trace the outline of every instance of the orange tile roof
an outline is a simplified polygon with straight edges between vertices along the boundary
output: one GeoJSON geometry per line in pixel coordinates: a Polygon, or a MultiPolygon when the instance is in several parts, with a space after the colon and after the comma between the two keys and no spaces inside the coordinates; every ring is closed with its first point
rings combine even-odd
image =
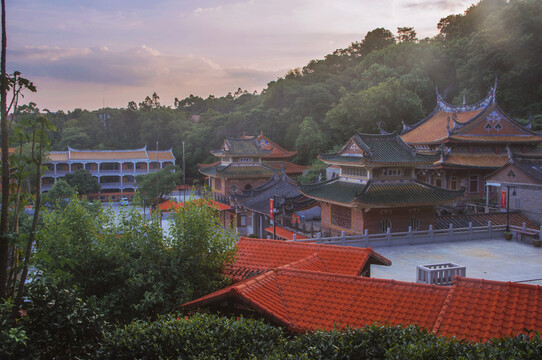
{"type": "Polygon", "coordinates": [[[447,336],[454,336],[474,341],[485,341],[495,337],[500,338],[508,336],[515,336],[520,333],[526,334],[525,329],[542,331],[542,286],[466,278],[456,278],[451,290],[433,329],[436,334],[447,336]]]}
{"type": "Polygon", "coordinates": [[[149,160],[157,160],[155,159],[162,160],[168,160],[175,161],[175,158],[171,152],[172,151],[157,151],[159,152],[153,151],[147,151],[149,160]]]}
{"type": "Polygon", "coordinates": [[[69,155],[71,160],[115,160],[138,159],[147,159],[147,155],[144,150],[124,151],[85,151],[71,150],[69,155]]]}
{"type": "Polygon", "coordinates": [[[51,152],[49,155],[49,161],[87,160],[91,161],[94,160],[147,160],[168,160],[175,161],[175,158],[170,150],[160,151],[148,151],[144,148],[132,150],[80,150],[69,148],[68,151],[51,152]]]}
{"type": "Polygon", "coordinates": [[[225,273],[235,281],[239,281],[253,275],[315,255],[325,264],[326,272],[351,275],[361,275],[364,269],[371,264],[391,265],[391,261],[375,252],[370,248],[361,248],[331,245],[327,245],[276,240],[241,237],[238,243],[238,251],[235,263],[227,268],[225,273]]]}
{"type": "Polygon", "coordinates": [[[542,286],[456,277],[452,287],[437,286],[322,272],[318,257],[316,255],[285,267],[280,267],[238,283],[183,305],[184,309],[224,303],[225,299],[229,305],[248,307],[260,313],[270,320],[295,332],[331,329],[335,327],[360,327],[377,322],[393,325],[415,324],[442,336],[454,336],[460,339],[484,342],[491,339],[526,334],[531,330],[542,331],[542,286]],[[302,270],[304,265],[317,271],[302,270]]]}
{"type": "Polygon", "coordinates": [[[279,268],[249,279],[183,305],[186,309],[220,302],[228,298],[257,310],[276,323],[287,326],[291,331],[300,332],[323,329],[328,330],[338,327],[343,328],[347,326],[361,327],[376,322],[398,325],[417,324],[428,329],[432,328],[449,291],[446,287],[355,276],[294,269],[279,268]]]}
{"type": "MultiPolygon", "coordinates": [[[[276,235],[283,239],[289,240],[293,240],[293,234],[296,234],[296,239],[301,240],[306,239],[308,238],[304,236],[293,232],[282,227],[278,226],[276,226],[276,235]]],[[[274,231],[274,227],[269,227],[264,230],[272,235],[274,231]]]]}
{"type": "Polygon", "coordinates": [[[450,141],[457,140],[463,142],[481,142],[504,143],[511,143],[509,142],[518,143],[538,143],[542,142],[542,136],[538,135],[513,135],[505,136],[507,135],[499,136],[483,136],[485,135],[470,136],[452,135],[449,139],[450,141]]]}
{"type": "Polygon", "coordinates": [[[68,153],[67,151],[65,152],[50,152],[47,157],[49,159],[46,161],[68,161],[69,159],[68,153]]]}
{"type": "MultiPolygon", "coordinates": [[[[442,111],[437,111],[436,113],[424,120],[419,126],[404,134],[401,137],[403,141],[409,144],[422,144],[437,143],[445,139],[447,136],[446,128],[448,123],[448,118],[452,119],[453,113],[442,111]]],[[[467,112],[457,112],[457,122],[464,123],[470,120],[483,111],[483,109],[467,112]]],[[[452,126],[454,122],[450,121],[450,126],[452,126]]]]}
{"type": "Polygon", "coordinates": [[[288,175],[293,174],[302,174],[303,172],[304,171],[308,169],[308,166],[305,166],[296,164],[286,161],[278,161],[280,162],[272,161],[264,161],[264,164],[270,167],[278,169],[284,168],[284,170],[288,175]]]}
{"type": "Polygon", "coordinates": [[[457,167],[466,167],[489,168],[499,168],[503,166],[508,160],[508,155],[504,152],[500,154],[490,153],[471,154],[465,153],[453,153],[445,158],[443,163],[439,160],[433,165],[445,165],[457,167]]]}

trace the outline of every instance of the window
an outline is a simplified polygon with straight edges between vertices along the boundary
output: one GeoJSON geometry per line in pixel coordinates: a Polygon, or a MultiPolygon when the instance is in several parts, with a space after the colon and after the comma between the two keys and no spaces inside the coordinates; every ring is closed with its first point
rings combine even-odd
{"type": "Polygon", "coordinates": [[[252,190],[252,186],[251,184],[247,184],[244,188],[245,191],[249,191],[252,190]]]}
{"type": "Polygon", "coordinates": [[[331,224],[339,227],[347,229],[351,229],[351,209],[346,207],[335,205],[331,205],[330,214],[331,219],[330,220],[331,224]]]}
{"type": "Polygon", "coordinates": [[[472,193],[478,193],[479,191],[479,187],[478,176],[476,175],[472,175],[474,176],[470,176],[469,181],[469,192],[472,193]]]}
{"type": "Polygon", "coordinates": [[[232,190],[230,191],[236,193],[238,190],[238,186],[234,184],[235,185],[232,185],[230,189],[232,190]]]}
{"type": "Polygon", "coordinates": [[[420,219],[415,217],[412,217],[409,221],[409,226],[413,231],[418,229],[420,225],[420,219]]]}
{"type": "Polygon", "coordinates": [[[384,168],[381,172],[383,176],[401,176],[402,174],[402,170],[397,168],[393,168],[391,169],[384,168]]]}
{"type": "Polygon", "coordinates": [[[345,175],[351,176],[366,177],[367,175],[367,170],[363,168],[355,167],[343,167],[342,170],[342,174],[345,175]]]}
{"type": "Polygon", "coordinates": [[[441,188],[443,187],[443,182],[442,178],[435,178],[435,186],[441,188]]]}
{"type": "Polygon", "coordinates": [[[240,218],[240,227],[244,227],[247,226],[247,220],[246,222],[247,218],[246,215],[241,215],[240,218]]]}
{"type": "Polygon", "coordinates": [[[388,232],[387,231],[388,228],[392,229],[391,228],[391,220],[388,218],[383,218],[380,223],[379,226],[380,229],[382,233],[388,232]]]}
{"type": "Polygon", "coordinates": [[[215,186],[215,190],[221,190],[222,184],[222,180],[218,178],[215,178],[214,180],[215,186]]]}
{"type": "Polygon", "coordinates": [[[453,190],[457,190],[458,188],[458,178],[456,176],[452,176],[450,179],[450,189],[453,190]]]}
{"type": "Polygon", "coordinates": [[[251,158],[241,158],[240,157],[239,162],[251,162],[254,160],[251,158]]]}

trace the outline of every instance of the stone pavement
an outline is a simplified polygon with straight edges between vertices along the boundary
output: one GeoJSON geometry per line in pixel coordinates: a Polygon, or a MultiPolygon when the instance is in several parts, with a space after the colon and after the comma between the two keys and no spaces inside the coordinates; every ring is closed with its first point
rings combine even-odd
{"type": "Polygon", "coordinates": [[[466,277],[494,280],[520,282],[542,285],[542,248],[537,248],[529,244],[500,239],[496,240],[487,240],[433,244],[372,248],[377,252],[391,260],[391,267],[371,265],[371,276],[377,278],[385,278],[412,282],[416,282],[416,265],[451,262],[460,265],[466,266],[466,277]]]}

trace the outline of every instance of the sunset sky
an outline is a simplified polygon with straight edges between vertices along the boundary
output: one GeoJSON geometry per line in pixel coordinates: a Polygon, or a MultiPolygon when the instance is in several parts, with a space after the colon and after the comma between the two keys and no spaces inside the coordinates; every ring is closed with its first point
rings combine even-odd
{"type": "Polygon", "coordinates": [[[270,82],[285,74],[290,69],[304,66],[312,59],[320,59],[337,48],[347,47],[351,42],[362,40],[367,32],[382,26],[395,33],[398,26],[414,26],[419,38],[436,35],[438,19],[453,13],[461,13],[474,1],[448,0],[157,0],[152,1],[132,0],[7,0],[8,72],[19,70],[37,86],[38,93],[25,95],[23,103],[34,101],[40,109],[46,108],[52,111],[79,108],[92,110],[102,107],[125,107],[131,100],[139,102],[156,91],[163,105],[172,105],[175,97],[181,99],[191,94],[205,97],[209,95],[222,96],[239,88],[259,92],[270,82]]]}

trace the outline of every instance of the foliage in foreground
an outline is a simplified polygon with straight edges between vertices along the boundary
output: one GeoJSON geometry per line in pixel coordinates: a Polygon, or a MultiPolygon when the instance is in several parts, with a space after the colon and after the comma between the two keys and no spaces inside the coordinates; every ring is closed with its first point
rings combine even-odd
{"type": "Polygon", "coordinates": [[[223,266],[234,258],[236,238],[234,234],[221,228],[213,209],[207,206],[190,203],[177,213],[171,215],[170,236],[165,235],[156,216],[150,220],[143,218],[139,211],[133,208],[122,209],[119,219],[110,211],[101,212],[97,215],[75,198],[64,208],[57,208],[45,214],[43,224],[39,232],[39,243],[36,266],[40,275],[54,282],[63,288],[77,289],[83,298],[95,297],[99,306],[110,321],[128,322],[134,319],[148,318],[174,311],[183,303],[216,290],[226,285],[226,279],[222,274],[223,266]]]}
{"type": "Polygon", "coordinates": [[[152,322],[138,321],[117,329],[106,336],[100,353],[102,358],[129,359],[171,359],[175,358],[190,359],[539,359],[542,355],[542,341],[538,335],[532,339],[522,336],[497,340],[485,343],[474,343],[438,337],[414,326],[409,327],[372,325],[359,329],[336,330],[327,332],[318,332],[299,335],[291,335],[281,328],[270,326],[258,320],[226,318],[215,315],[196,314],[189,317],[174,315],[163,316],[152,322]]]}

